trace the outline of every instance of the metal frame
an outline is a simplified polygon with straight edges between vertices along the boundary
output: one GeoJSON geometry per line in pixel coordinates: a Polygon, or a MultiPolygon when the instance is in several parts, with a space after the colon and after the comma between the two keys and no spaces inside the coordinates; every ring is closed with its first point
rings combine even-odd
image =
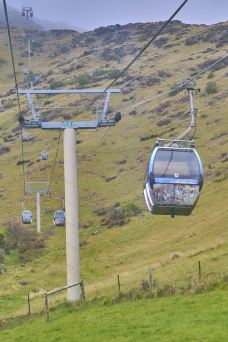
{"type": "Polygon", "coordinates": [[[32,7],[27,7],[23,6],[22,9],[22,16],[26,16],[28,21],[28,17],[30,17],[28,16],[33,17],[33,11],[32,7]]]}
{"type": "Polygon", "coordinates": [[[112,93],[121,93],[120,89],[107,89],[109,90],[101,89],[56,89],[51,90],[23,89],[19,89],[17,92],[18,95],[27,95],[29,106],[31,111],[32,117],[31,119],[22,119],[21,125],[26,128],[31,128],[54,129],[63,129],[67,128],[80,129],[92,129],[100,127],[105,127],[114,126],[116,122],[114,119],[107,119],[108,105],[110,98],[112,93]],[[77,94],[83,94],[85,93],[94,94],[98,93],[100,94],[104,93],[106,96],[101,116],[99,119],[98,110],[96,112],[96,121],[78,121],[74,122],[70,121],[64,122],[46,122],[42,121],[37,117],[35,109],[33,103],[33,95],[40,94],[46,95],[77,94]]]}
{"type": "Polygon", "coordinates": [[[190,145],[191,148],[194,148],[195,144],[194,140],[190,140],[176,139],[165,139],[161,138],[163,139],[158,138],[155,144],[155,146],[173,147],[171,145],[167,145],[167,143],[175,144],[179,144],[177,145],[180,146],[187,144],[185,145],[190,145]]]}
{"type": "Polygon", "coordinates": [[[25,182],[25,186],[26,184],[28,188],[29,189],[24,192],[26,193],[24,194],[29,195],[33,193],[37,193],[37,192],[46,194],[50,192],[50,190],[48,190],[48,187],[50,184],[49,180],[48,182],[25,182]],[[43,185],[47,185],[47,189],[41,189],[39,190],[35,189],[31,189],[30,185],[36,185],[38,184],[43,185]]]}
{"type": "MultiPolygon", "coordinates": [[[[32,18],[33,16],[33,11],[32,7],[27,7],[23,6],[22,9],[22,16],[26,16],[27,22],[27,27],[29,23],[29,17],[32,18]]],[[[30,70],[30,65],[31,51],[31,47],[30,36],[31,35],[27,34],[28,40],[28,69],[27,76],[28,78],[28,74],[30,70]]],[[[31,85],[32,87],[32,83],[31,81],[31,85]]]]}
{"type": "Polygon", "coordinates": [[[188,82],[178,86],[178,89],[183,90],[187,90],[187,91],[189,95],[190,109],[191,121],[189,127],[182,133],[176,138],[179,140],[181,140],[188,135],[190,131],[196,127],[196,118],[197,110],[194,105],[193,96],[193,92],[196,91],[200,92],[200,88],[197,87],[194,81],[190,81],[188,82]]]}
{"type": "Polygon", "coordinates": [[[50,192],[49,188],[50,182],[26,182],[25,185],[29,188],[25,192],[26,195],[30,195],[34,193],[36,193],[37,207],[37,233],[40,233],[41,231],[41,227],[40,210],[40,194],[47,194],[50,192]],[[33,188],[29,187],[33,185],[46,185],[45,189],[31,189],[33,188]]]}
{"type": "MultiPolygon", "coordinates": [[[[54,129],[64,129],[63,141],[64,147],[64,163],[65,203],[66,237],[66,258],[67,284],[78,283],[80,282],[80,267],[79,244],[78,204],[77,168],[76,147],[76,129],[95,129],[99,127],[105,127],[114,126],[121,118],[120,112],[115,114],[115,119],[107,119],[108,105],[112,93],[120,93],[119,89],[88,89],[50,90],[38,90],[32,89],[24,90],[22,89],[17,91],[17,95],[27,95],[32,116],[31,119],[20,118],[21,127],[31,128],[54,129]],[[70,121],[64,122],[44,122],[37,117],[34,109],[32,96],[35,94],[81,94],[84,93],[90,93],[94,94],[98,93],[102,94],[106,94],[106,97],[100,118],[98,114],[98,107],[96,110],[96,121],[82,121],[74,122],[70,121]]],[[[68,287],[67,292],[67,298],[69,302],[74,302],[81,299],[80,289],[68,287]]],[[[39,211],[39,203],[40,191],[37,191],[37,214],[39,211]]],[[[36,192],[36,191],[29,189],[29,193],[36,192]]],[[[45,182],[38,182],[41,184],[48,184],[45,182]]],[[[29,182],[29,184],[33,184],[36,182],[29,182]]],[[[37,232],[39,227],[37,222],[37,232]]],[[[42,192],[47,192],[47,190],[43,190],[42,192]]],[[[38,213],[36,217],[40,217],[38,213]]]]}

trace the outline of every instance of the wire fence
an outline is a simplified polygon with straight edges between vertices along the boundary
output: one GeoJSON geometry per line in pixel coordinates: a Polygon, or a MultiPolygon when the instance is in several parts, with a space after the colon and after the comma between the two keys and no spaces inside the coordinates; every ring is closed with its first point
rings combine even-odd
{"type": "MultiPolygon", "coordinates": [[[[178,281],[162,282],[162,279],[159,279],[159,287],[155,268],[150,267],[146,268],[140,278],[129,279],[129,275],[126,273],[117,274],[115,278],[108,280],[112,282],[111,291],[111,296],[109,291],[107,296],[107,290],[105,287],[108,284],[102,283],[105,286],[98,289],[94,286],[88,285],[90,296],[89,300],[100,299],[106,295],[109,300],[120,300],[121,298],[138,299],[146,297],[151,298],[158,296],[160,297],[173,295],[179,293],[186,293],[187,290],[191,293],[204,292],[213,287],[215,283],[225,277],[217,274],[213,274],[205,269],[205,273],[203,272],[202,263],[199,259],[194,265],[194,276],[191,276],[187,282],[186,280],[178,281]]],[[[86,301],[84,281],[82,280],[81,282],[57,288],[47,292],[43,290],[36,293],[27,293],[27,312],[24,314],[28,316],[39,313],[44,313],[48,321],[50,317],[50,309],[54,309],[65,301],[65,291],[73,287],[80,286],[81,301],[86,301]]]]}
{"type": "Polygon", "coordinates": [[[64,301],[63,292],[71,288],[78,286],[80,286],[81,301],[86,299],[85,294],[84,284],[83,279],[81,282],[57,288],[47,292],[42,290],[36,293],[28,293],[27,296],[27,315],[30,316],[37,313],[41,312],[45,312],[47,320],[50,316],[50,307],[52,307],[56,306],[64,301]],[[63,294],[59,296],[55,296],[60,293],[62,293],[63,294]],[[50,297],[52,297],[52,301],[50,301],[50,297]]]}

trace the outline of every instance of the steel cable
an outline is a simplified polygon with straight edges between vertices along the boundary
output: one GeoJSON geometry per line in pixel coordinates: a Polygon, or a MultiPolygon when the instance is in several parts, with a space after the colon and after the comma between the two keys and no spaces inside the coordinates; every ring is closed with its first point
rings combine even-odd
{"type": "Polygon", "coordinates": [[[20,132],[21,136],[21,151],[22,167],[23,177],[23,181],[24,195],[25,193],[25,172],[24,157],[24,153],[23,134],[23,130],[22,123],[24,119],[23,114],[21,108],[20,99],[18,93],[18,85],[16,71],[14,59],[14,57],[12,45],[12,41],[11,37],[9,21],[7,8],[6,1],[7,0],[3,0],[4,9],[6,21],[8,36],[9,41],[11,58],[13,69],[14,79],[15,83],[17,100],[18,104],[19,112],[20,132]]]}

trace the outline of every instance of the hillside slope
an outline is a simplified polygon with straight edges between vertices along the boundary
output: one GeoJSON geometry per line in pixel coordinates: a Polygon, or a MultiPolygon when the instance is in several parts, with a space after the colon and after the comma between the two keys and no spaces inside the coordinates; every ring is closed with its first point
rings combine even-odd
{"type": "Polygon", "coordinates": [[[227,341],[228,332],[227,331],[227,292],[222,291],[203,294],[187,297],[161,298],[153,300],[143,300],[135,302],[125,303],[121,303],[111,306],[92,304],[85,306],[74,307],[65,305],[61,307],[56,311],[51,312],[50,321],[45,323],[41,317],[35,317],[28,321],[26,320],[22,325],[8,328],[0,332],[1,338],[6,342],[10,341],[15,341],[19,339],[27,341],[34,340],[34,335],[37,342],[46,339],[53,341],[59,340],[70,341],[77,339],[84,342],[109,341],[151,341],[152,339],[158,341],[193,341],[227,341]]]}
{"type": "MultiPolygon", "coordinates": [[[[189,106],[186,94],[182,93],[155,101],[137,109],[136,113],[122,110],[134,103],[165,91],[206,67],[227,53],[228,22],[210,26],[188,25],[174,21],[154,44],[115,86],[124,89],[122,95],[112,95],[109,111],[111,115],[120,110],[123,114],[122,120],[115,128],[110,128],[102,142],[103,130],[77,132],[80,233],[81,245],[81,276],[85,283],[88,296],[98,295],[116,292],[116,274],[120,274],[123,289],[127,290],[147,277],[147,268],[152,265],[157,284],[161,285],[170,282],[174,284],[187,283],[196,275],[198,259],[202,262],[203,275],[221,279],[227,274],[228,183],[227,179],[228,73],[226,60],[214,70],[202,75],[197,82],[202,91],[195,96],[195,102],[198,109],[197,128],[195,135],[196,145],[204,164],[205,180],[203,191],[196,208],[191,216],[175,218],[152,216],[146,211],[142,190],[147,161],[156,137],[174,138],[189,124],[189,118],[181,115],[189,106]],[[214,81],[216,86],[214,94],[206,92],[207,83],[214,81]],[[112,215],[116,208],[125,214],[121,222],[112,215]],[[108,181],[104,178],[113,176],[114,180],[108,181]]],[[[17,122],[18,111],[8,47],[6,29],[0,29],[2,47],[0,57],[1,78],[0,93],[2,104],[0,115],[1,138],[0,151],[0,188],[1,259],[8,270],[1,275],[2,284],[0,290],[2,298],[1,317],[17,314],[25,309],[25,293],[46,290],[66,284],[65,267],[65,230],[52,227],[53,210],[61,208],[64,194],[62,136],[51,186],[52,195],[41,197],[42,215],[42,237],[30,236],[35,229],[35,223],[26,230],[18,229],[18,224],[6,222],[10,219],[19,221],[23,196],[23,186],[20,133],[17,122]]],[[[139,24],[117,25],[81,34],[71,31],[34,32],[30,77],[38,88],[104,88],[133,57],[162,23],[139,24]]],[[[39,130],[26,131],[33,139],[24,144],[24,152],[26,181],[48,181],[52,172],[57,148],[58,132],[43,132],[39,130]],[[38,154],[48,146],[50,158],[47,162],[40,162],[38,154]]],[[[91,96],[68,96],[38,97],[36,104],[40,114],[46,120],[78,120],[77,112],[87,104],[91,96]]],[[[27,63],[26,46],[22,31],[13,28],[12,33],[18,80],[21,88],[26,87],[26,77],[23,73],[23,65],[27,63]]],[[[35,197],[25,198],[24,207],[35,211],[35,197]]],[[[96,112],[94,107],[89,112],[83,113],[80,118],[92,118],[96,112]]],[[[29,115],[26,99],[21,97],[22,110],[29,115]]]]}

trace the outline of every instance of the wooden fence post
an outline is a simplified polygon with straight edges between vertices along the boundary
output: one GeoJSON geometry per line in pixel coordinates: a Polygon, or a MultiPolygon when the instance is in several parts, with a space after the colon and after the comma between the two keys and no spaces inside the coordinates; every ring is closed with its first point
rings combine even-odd
{"type": "Polygon", "coordinates": [[[48,295],[46,292],[44,295],[44,299],[45,309],[47,321],[49,318],[49,314],[48,299],[48,295]]]}
{"type": "Polygon", "coordinates": [[[29,292],[27,296],[28,306],[28,314],[30,317],[31,311],[30,300],[30,296],[29,292]]]}
{"type": "Polygon", "coordinates": [[[201,279],[201,263],[202,262],[198,261],[198,272],[199,282],[201,279]]]}
{"type": "Polygon", "coordinates": [[[153,287],[152,273],[152,269],[151,266],[148,270],[149,276],[149,286],[151,290],[153,287]]]}
{"type": "Polygon", "coordinates": [[[120,277],[118,274],[117,277],[118,287],[119,295],[121,295],[120,281],[120,277]]]}
{"type": "Polygon", "coordinates": [[[84,282],[82,279],[80,286],[81,286],[81,299],[84,300],[86,299],[85,295],[84,282]]]}

